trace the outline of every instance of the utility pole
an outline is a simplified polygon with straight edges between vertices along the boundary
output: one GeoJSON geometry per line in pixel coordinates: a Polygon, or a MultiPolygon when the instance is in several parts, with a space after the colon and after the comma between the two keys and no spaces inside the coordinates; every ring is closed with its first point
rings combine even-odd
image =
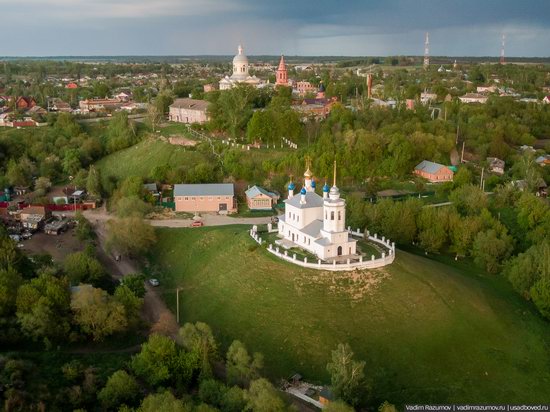
{"type": "Polygon", "coordinates": [[[179,301],[179,288],[177,288],[176,291],[176,295],[177,311],[176,315],[177,321],[178,326],[180,322],[179,318],[180,318],[179,301]]]}
{"type": "Polygon", "coordinates": [[[464,157],[465,145],[465,141],[463,141],[462,149],[461,158],[461,163],[464,163],[464,157]]]}

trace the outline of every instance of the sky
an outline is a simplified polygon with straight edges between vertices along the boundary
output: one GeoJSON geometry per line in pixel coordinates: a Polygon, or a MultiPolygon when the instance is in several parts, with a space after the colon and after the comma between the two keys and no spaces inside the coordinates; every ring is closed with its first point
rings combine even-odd
{"type": "Polygon", "coordinates": [[[231,55],[236,53],[237,45],[241,42],[247,55],[339,55],[352,56],[423,55],[425,33],[430,32],[430,54],[452,56],[496,56],[500,54],[502,34],[506,35],[506,56],[550,56],[550,0],[217,0],[0,0],[0,18],[4,42],[0,42],[0,56],[189,55],[231,55]]]}

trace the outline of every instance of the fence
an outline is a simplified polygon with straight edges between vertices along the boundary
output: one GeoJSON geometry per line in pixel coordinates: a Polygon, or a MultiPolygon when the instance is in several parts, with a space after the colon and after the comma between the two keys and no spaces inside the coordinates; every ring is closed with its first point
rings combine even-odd
{"type": "MultiPolygon", "coordinates": [[[[94,206],[87,204],[66,204],[58,205],[54,204],[42,205],[33,205],[25,203],[18,203],[17,206],[18,209],[21,210],[30,206],[44,206],[47,210],[52,211],[68,211],[83,210],[92,209],[94,206]]],[[[0,208],[9,208],[9,203],[7,202],[0,202],[0,208]]]]}
{"type": "MultiPolygon", "coordinates": [[[[319,270],[338,271],[345,271],[359,269],[373,269],[382,267],[393,263],[395,256],[395,243],[384,237],[378,238],[378,235],[371,236],[367,230],[367,238],[372,242],[377,244],[387,250],[387,254],[383,251],[381,258],[375,259],[375,255],[371,255],[371,259],[364,260],[362,255],[357,259],[353,259],[348,258],[346,262],[340,263],[334,261],[330,263],[323,262],[320,258],[315,262],[308,262],[307,257],[300,261],[295,254],[289,256],[288,251],[281,252],[279,248],[270,243],[267,249],[269,252],[282,259],[302,267],[319,270]]],[[[266,242],[260,237],[253,227],[250,231],[250,236],[259,244],[261,245],[266,242]]],[[[353,232],[349,226],[347,231],[353,236],[362,237],[365,235],[358,229],[353,232]]]]}

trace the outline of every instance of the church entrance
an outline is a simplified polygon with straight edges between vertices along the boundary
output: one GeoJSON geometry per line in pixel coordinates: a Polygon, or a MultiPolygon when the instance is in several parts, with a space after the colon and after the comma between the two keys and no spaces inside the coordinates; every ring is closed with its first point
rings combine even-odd
{"type": "Polygon", "coordinates": [[[339,256],[343,255],[342,254],[342,248],[340,245],[337,250],[338,257],[339,256]]]}

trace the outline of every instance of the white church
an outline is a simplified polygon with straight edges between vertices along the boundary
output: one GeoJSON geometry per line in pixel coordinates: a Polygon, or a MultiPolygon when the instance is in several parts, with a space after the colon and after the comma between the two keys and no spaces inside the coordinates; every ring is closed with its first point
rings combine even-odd
{"type": "Polygon", "coordinates": [[[279,235],[282,239],[277,240],[276,243],[286,248],[299,247],[312,253],[322,260],[336,259],[342,256],[350,258],[356,256],[356,240],[352,238],[346,229],[345,220],[345,200],[341,199],[338,187],[336,185],[336,161],[334,167],[334,181],[331,189],[325,182],[322,197],[316,193],[316,183],[308,166],[304,176],[304,185],[299,194],[294,196],[295,184],[291,181],[288,187],[288,197],[285,201],[285,214],[279,218],[278,231],[279,235]]]}
{"type": "Polygon", "coordinates": [[[249,76],[249,64],[247,56],[244,53],[243,47],[239,44],[238,49],[238,53],[233,60],[233,72],[231,76],[226,76],[219,81],[219,90],[227,90],[232,88],[241,83],[249,84],[255,87],[260,86],[261,80],[255,76],[249,76]]]}

